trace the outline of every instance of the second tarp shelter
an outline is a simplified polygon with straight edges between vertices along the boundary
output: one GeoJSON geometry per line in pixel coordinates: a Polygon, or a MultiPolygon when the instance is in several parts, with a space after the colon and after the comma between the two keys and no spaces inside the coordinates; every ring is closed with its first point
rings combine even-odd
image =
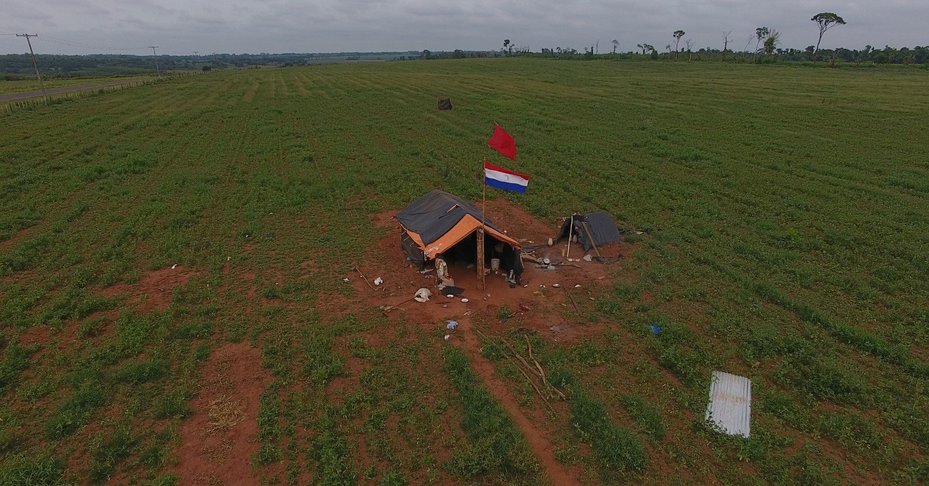
{"type": "Polygon", "coordinates": [[[611,215],[603,210],[584,215],[576,214],[565,219],[559,232],[557,240],[573,235],[577,235],[578,240],[582,245],[585,251],[589,251],[595,245],[599,247],[615,242],[620,242],[621,236],[617,227],[611,215]],[[570,228],[573,221],[573,232],[570,228]]]}
{"type": "Polygon", "coordinates": [[[520,257],[521,245],[514,239],[503,233],[472,204],[457,196],[440,190],[433,190],[413,202],[397,214],[396,218],[401,226],[401,246],[409,260],[422,265],[441,254],[459,256],[474,262],[490,261],[491,258],[500,258],[502,269],[507,272],[512,270],[517,278],[524,271],[520,257]],[[486,241],[484,245],[485,254],[483,259],[476,255],[478,246],[476,234],[483,224],[486,241]]]}

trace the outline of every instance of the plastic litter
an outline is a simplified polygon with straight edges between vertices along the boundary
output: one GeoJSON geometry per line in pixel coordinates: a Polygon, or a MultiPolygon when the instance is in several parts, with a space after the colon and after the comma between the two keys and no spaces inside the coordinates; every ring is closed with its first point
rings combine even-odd
{"type": "Polygon", "coordinates": [[[584,261],[587,262],[591,262],[592,260],[592,255],[588,254],[586,254],[583,258],[584,261]]]}
{"type": "Polygon", "coordinates": [[[657,323],[652,323],[649,327],[649,329],[653,335],[657,335],[661,334],[662,330],[661,326],[657,323]]]}
{"type": "Polygon", "coordinates": [[[581,285],[579,284],[577,284],[573,287],[577,288],[581,288],[581,285]]]}
{"type": "Polygon", "coordinates": [[[176,268],[179,265],[177,264],[173,264],[171,268],[172,270],[176,268]]]}
{"type": "Polygon", "coordinates": [[[469,299],[467,298],[462,298],[461,301],[463,303],[468,303],[469,301],[469,299]]]}
{"type": "Polygon", "coordinates": [[[453,294],[452,294],[446,294],[446,297],[450,299],[455,297],[454,296],[453,294]]]}
{"type": "Polygon", "coordinates": [[[457,329],[458,325],[457,321],[452,320],[448,322],[446,327],[450,330],[454,330],[457,329]]]}
{"type": "Polygon", "coordinates": [[[373,282],[375,286],[379,286],[384,283],[384,281],[381,277],[377,277],[373,282]]]}
{"type": "Polygon", "coordinates": [[[447,333],[444,337],[444,340],[448,341],[449,340],[451,336],[448,334],[447,333]]]}
{"type": "Polygon", "coordinates": [[[556,283],[552,284],[552,287],[556,288],[560,288],[561,287],[560,284],[556,283]]]}
{"type": "Polygon", "coordinates": [[[349,278],[343,278],[343,282],[348,282],[350,281],[349,278]]]}
{"type": "Polygon", "coordinates": [[[421,288],[414,294],[414,300],[421,303],[428,301],[432,294],[430,290],[426,288],[421,288]]]}

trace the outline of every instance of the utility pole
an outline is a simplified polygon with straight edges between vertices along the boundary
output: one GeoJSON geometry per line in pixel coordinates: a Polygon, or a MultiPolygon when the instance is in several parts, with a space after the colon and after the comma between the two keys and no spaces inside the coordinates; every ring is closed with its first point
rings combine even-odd
{"type": "Polygon", "coordinates": [[[158,64],[157,55],[155,50],[160,46],[150,46],[148,47],[152,49],[154,58],[156,70],[156,75],[160,75],[160,70],[158,64]]]}
{"type": "Polygon", "coordinates": [[[44,99],[47,105],[49,101],[48,95],[38,69],[37,64],[36,57],[32,47],[30,38],[39,36],[36,34],[25,34],[16,34],[17,37],[25,37],[30,50],[30,53],[32,57],[35,73],[38,81],[42,90],[44,99]]]}

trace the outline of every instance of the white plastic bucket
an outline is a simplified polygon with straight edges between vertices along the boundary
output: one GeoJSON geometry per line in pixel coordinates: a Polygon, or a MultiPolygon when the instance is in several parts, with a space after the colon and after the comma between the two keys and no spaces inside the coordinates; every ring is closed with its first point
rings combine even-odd
{"type": "Polygon", "coordinates": [[[499,271],[500,267],[501,260],[498,258],[491,258],[490,262],[491,264],[491,270],[495,272],[499,271]]]}

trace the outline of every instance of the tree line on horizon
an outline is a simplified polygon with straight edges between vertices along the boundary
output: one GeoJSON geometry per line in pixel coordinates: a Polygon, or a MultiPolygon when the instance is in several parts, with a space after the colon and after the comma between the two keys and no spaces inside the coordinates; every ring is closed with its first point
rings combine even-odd
{"type": "MultiPolygon", "coordinates": [[[[80,55],[60,55],[38,54],[38,64],[46,77],[129,75],[153,72],[154,60],[168,71],[182,71],[269,66],[283,67],[347,61],[376,60],[398,61],[510,56],[552,57],[562,59],[595,59],[599,58],[771,63],[781,61],[797,62],[827,60],[833,65],[838,61],[849,64],[908,64],[929,65],[929,46],[922,46],[894,48],[888,45],[881,49],[867,45],[862,49],[850,49],[842,47],[831,49],[819,49],[825,33],[833,27],[847,24],[842,17],[832,12],[821,12],[810,18],[818,27],[817,43],[802,50],[780,47],[781,33],[766,26],[757,27],[742,51],[730,50],[731,31],[722,33],[722,49],[706,47],[695,49],[692,41],[681,28],[672,32],[670,41],[663,50],[645,42],[637,44],[635,51],[619,52],[620,42],[612,39],[612,50],[601,55],[598,43],[583,48],[583,52],[569,47],[542,48],[538,53],[504,38],[502,49],[487,51],[464,50],[351,53],[284,53],[186,55],[177,56],[169,55],[147,56],[102,54],[80,55]],[[754,50],[748,49],[754,41],[754,50]]],[[[32,57],[28,54],[0,55],[0,76],[7,80],[27,79],[33,73],[32,57]]]]}
{"type": "Polygon", "coordinates": [[[685,37],[686,31],[679,29],[672,32],[672,40],[662,50],[646,42],[636,44],[636,50],[617,54],[618,40],[612,40],[612,51],[608,54],[600,54],[598,45],[585,46],[582,53],[573,48],[543,48],[539,54],[517,47],[509,39],[505,39],[501,52],[505,55],[538,55],[565,58],[586,57],[590,58],[607,56],[625,58],[680,59],[686,56],[686,60],[718,60],[740,62],[770,63],[778,60],[791,61],[811,61],[828,60],[834,65],[836,61],[858,64],[864,63],[883,64],[925,64],[929,59],[929,46],[902,47],[898,49],[887,45],[882,50],[867,44],[862,50],[841,47],[821,50],[820,45],[826,32],[834,27],[847,24],[844,18],[833,12],[820,12],[811,18],[818,28],[817,43],[802,50],[790,48],[786,49],[778,47],[781,42],[781,32],[766,26],[757,27],[742,51],[730,49],[732,31],[722,33],[722,49],[706,47],[695,50],[693,40],[685,37]],[[754,41],[754,50],[748,49],[754,41]]]}

